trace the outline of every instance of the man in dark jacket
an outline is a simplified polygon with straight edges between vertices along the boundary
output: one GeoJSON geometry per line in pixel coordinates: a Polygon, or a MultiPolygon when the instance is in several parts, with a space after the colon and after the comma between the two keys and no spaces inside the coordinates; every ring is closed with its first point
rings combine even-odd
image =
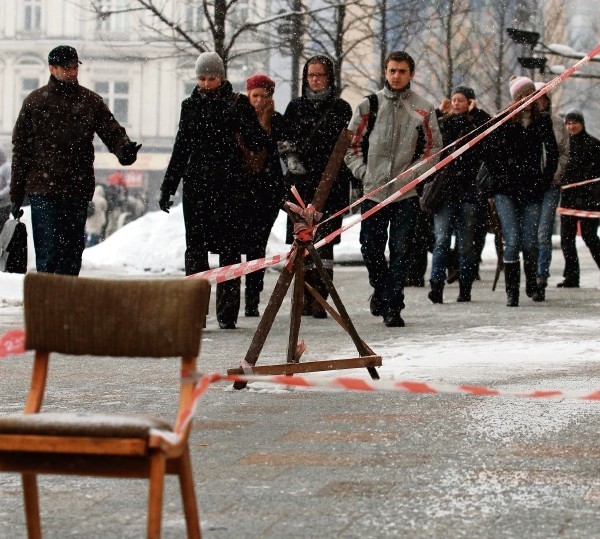
{"type": "MultiPolygon", "coordinates": [[[[579,112],[571,112],[565,116],[566,127],[569,134],[569,142],[570,146],[569,157],[563,176],[563,185],[575,183],[600,177],[600,141],[587,133],[583,115],[579,112]]],[[[600,219],[561,215],[561,247],[565,260],[564,281],[558,284],[559,288],[579,287],[580,270],[576,244],[577,225],[580,224],[582,238],[600,269],[600,239],[597,234],[600,219]]],[[[592,183],[563,190],[561,207],[580,210],[600,211],[600,183],[592,183]]]]}
{"type": "Polygon", "coordinates": [[[20,215],[25,195],[29,195],[37,271],[78,276],[80,269],[84,242],[88,203],[92,199],[95,187],[93,166],[94,158],[93,138],[96,133],[112,153],[116,155],[122,165],[130,165],[135,162],[140,145],[130,140],[124,129],[116,120],[99,95],[79,85],[77,80],[79,63],[77,51],[73,47],[62,45],[53,49],[47,56],[51,75],[48,84],[33,92],[25,99],[13,131],[13,157],[10,196],[13,216],[20,215]]]}

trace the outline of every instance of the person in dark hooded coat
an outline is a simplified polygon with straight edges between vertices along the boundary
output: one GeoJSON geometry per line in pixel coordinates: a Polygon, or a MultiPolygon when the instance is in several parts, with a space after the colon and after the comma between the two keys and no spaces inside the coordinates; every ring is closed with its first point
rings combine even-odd
{"type": "MultiPolygon", "coordinates": [[[[284,114],[286,141],[279,147],[288,167],[287,181],[296,187],[303,201],[308,205],[312,200],[342,129],[346,128],[352,116],[351,106],[338,96],[339,91],[335,83],[335,73],[332,60],[325,56],[318,55],[309,59],[303,68],[302,87],[302,95],[289,103],[284,114]]],[[[350,184],[352,175],[346,165],[342,164],[324,207],[321,221],[348,205],[350,184]]],[[[312,262],[308,259],[304,279],[326,299],[328,292],[312,262]]],[[[328,273],[333,277],[333,245],[341,240],[339,235],[334,241],[320,248],[318,252],[328,273]]],[[[317,318],[326,318],[326,312],[318,302],[312,300],[312,296],[305,294],[304,315],[311,315],[317,318]]],[[[318,228],[315,237],[315,242],[342,226],[342,215],[318,228]]],[[[288,218],[287,243],[293,242],[292,225],[288,218]]],[[[289,198],[292,202],[297,203],[295,199],[289,198]]]]}
{"type": "MultiPolygon", "coordinates": [[[[266,146],[268,140],[246,95],[233,93],[231,84],[225,79],[224,64],[216,52],[204,52],[198,57],[195,68],[198,84],[191,96],[183,101],[179,127],[170,161],[161,187],[160,208],[168,214],[171,204],[170,197],[176,193],[179,182],[183,179],[183,208],[186,236],[185,269],[187,275],[192,275],[209,269],[208,252],[219,253],[221,266],[239,263],[243,253],[246,205],[251,204],[248,194],[247,176],[242,172],[242,153],[237,139],[239,135],[247,148],[257,152],[266,146]]],[[[240,278],[217,284],[217,318],[221,329],[235,329],[240,305],[240,278]]]]}

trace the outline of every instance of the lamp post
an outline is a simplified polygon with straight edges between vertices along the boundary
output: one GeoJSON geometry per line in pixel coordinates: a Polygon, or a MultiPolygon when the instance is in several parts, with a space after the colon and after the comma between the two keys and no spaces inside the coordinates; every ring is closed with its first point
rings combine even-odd
{"type": "MultiPolygon", "coordinates": [[[[545,55],[552,55],[570,59],[580,60],[586,56],[586,54],[575,50],[567,45],[559,44],[551,44],[547,45],[539,41],[541,35],[537,32],[511,28],[507,28],[507,34],[514,42],[529,46],[534,56],[518,57],[517,60],[521,66],[532,71],[538,68],[541,74],[545,74],[548,72],[552,74],[562,74],[566,69],[564,65],[547,66],[547,59],[545,55]]],[[[600,74],[585,73],[577,72],[571,76],[582,79],[587,78],[593,79],[600,78],[600,74]]],[[[600,62],[600,58],[595,57],[590,60],[593,62],[600,62]]]]}

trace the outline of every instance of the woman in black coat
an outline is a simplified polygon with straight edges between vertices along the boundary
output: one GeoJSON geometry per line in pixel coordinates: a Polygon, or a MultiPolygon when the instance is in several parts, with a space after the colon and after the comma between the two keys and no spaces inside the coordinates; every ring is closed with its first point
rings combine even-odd
{"type": "MultiPolygon", "coordinates": [[[[274,110],[273,94],[275,90],[275,82],[265,75],[257,74],[247,79],[246,85],[247,95],[268,140],[266,148],[262,150],[266,155],[263,163],[261,158],[257,159],[261,164],[260,171],[256,172],[247,171],[249,188],[253,202],[249,208],[245,250],[247,260],[254,260],[265,257],[266,248],[270,233],[284,200],[285,188],[281,163],[276,143],[283,139],[283,116],[274,110]]],[[[245,316],[254,317],[259,315],[258,305],[261,291],[263,290],[265,269],[246,275],[245,286],[245,316]]]]}
{"type": "MultiPolygon", "coordinates": [[[[281,148],[288,167],[287,181],[296,187],[303,201],[307,204],[311,202],[342,129],[347,127],[352,115],[351,107],[346,101],[338,97],[333,63],[328,57],[317,55],[308,60],[303,69],[302,88],[302,95],[289,103],[284,115],[286,134],[286,144],[281,148]]],[[[343,162],[324,207],[322,221],[332,214],[348,205],[350,183],[352,174],[343,162]]],[[[326,299],[329,294],[311,260],[307,260],[305,280],[326,299]]],[[[328,273],[333,277],[333,244],[340,241],[339,235],[334,241],[319,249],[319,254],[328,273]]],[[[312,315],[316,318],[326,318],[326,312],[318,303],[312,301],[312,296],[305,294],[305,304],[303,314],[312,315]]],[[[318,228],[315,237],[315,242],[342,226],[342,215],[318,228]]],[[[288,219],[287,243],[293,242],[291,223],[288,219]]],[[[288,195],[291,202],[297,202],[288,195]]]]}
{"type": "MultiPolygon", "coordinates": [[[[220,266],[240,263],[244,241],[243,233],[246,228],[244,221],[245,206],[251,203],[248,191],[247,177],[242,171],[242,154],[237,138],[238,134],[250,150],[259,151],[267,144],[266,137],[246,96],[233,93],[231,85],[224,77],[224,65],[217,53],[207,52],[200,55],[196,62],[197,86],[190,97],[183,101],[179,126],[172,154],[161,189],[160,208],[167,213],[171,203],[170,198],[176,191],[179,183],[183,178],[183,209],[186,234],[185,271],[189,276],[209,269],[208,252],[220,253],[220,266]]],[[[217,318],[221,329],[235,329],[240,305],[240,278],[217,284],[217,318]]]]}

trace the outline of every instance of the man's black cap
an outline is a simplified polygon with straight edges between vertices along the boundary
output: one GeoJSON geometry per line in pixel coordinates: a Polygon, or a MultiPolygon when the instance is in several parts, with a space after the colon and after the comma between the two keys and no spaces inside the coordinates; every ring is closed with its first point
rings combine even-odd
{"type": "Polygon", "coordinates": [[[565,123],[569,122],[573,122],[580,123],[583,125],[585,125],[584,117],[582,113],[578,111],[572,111],[565,115],[565,123]]]}
{"type": "Polygon", "coordinates": [[[67,67],[75,63],[81,64],[78,58],[78,55],[76,49],[70,46],[66,45],[61,45],[56,47],[51,51],[48,56],[48,65],[58,65],[62,67],[67,67]]]}

